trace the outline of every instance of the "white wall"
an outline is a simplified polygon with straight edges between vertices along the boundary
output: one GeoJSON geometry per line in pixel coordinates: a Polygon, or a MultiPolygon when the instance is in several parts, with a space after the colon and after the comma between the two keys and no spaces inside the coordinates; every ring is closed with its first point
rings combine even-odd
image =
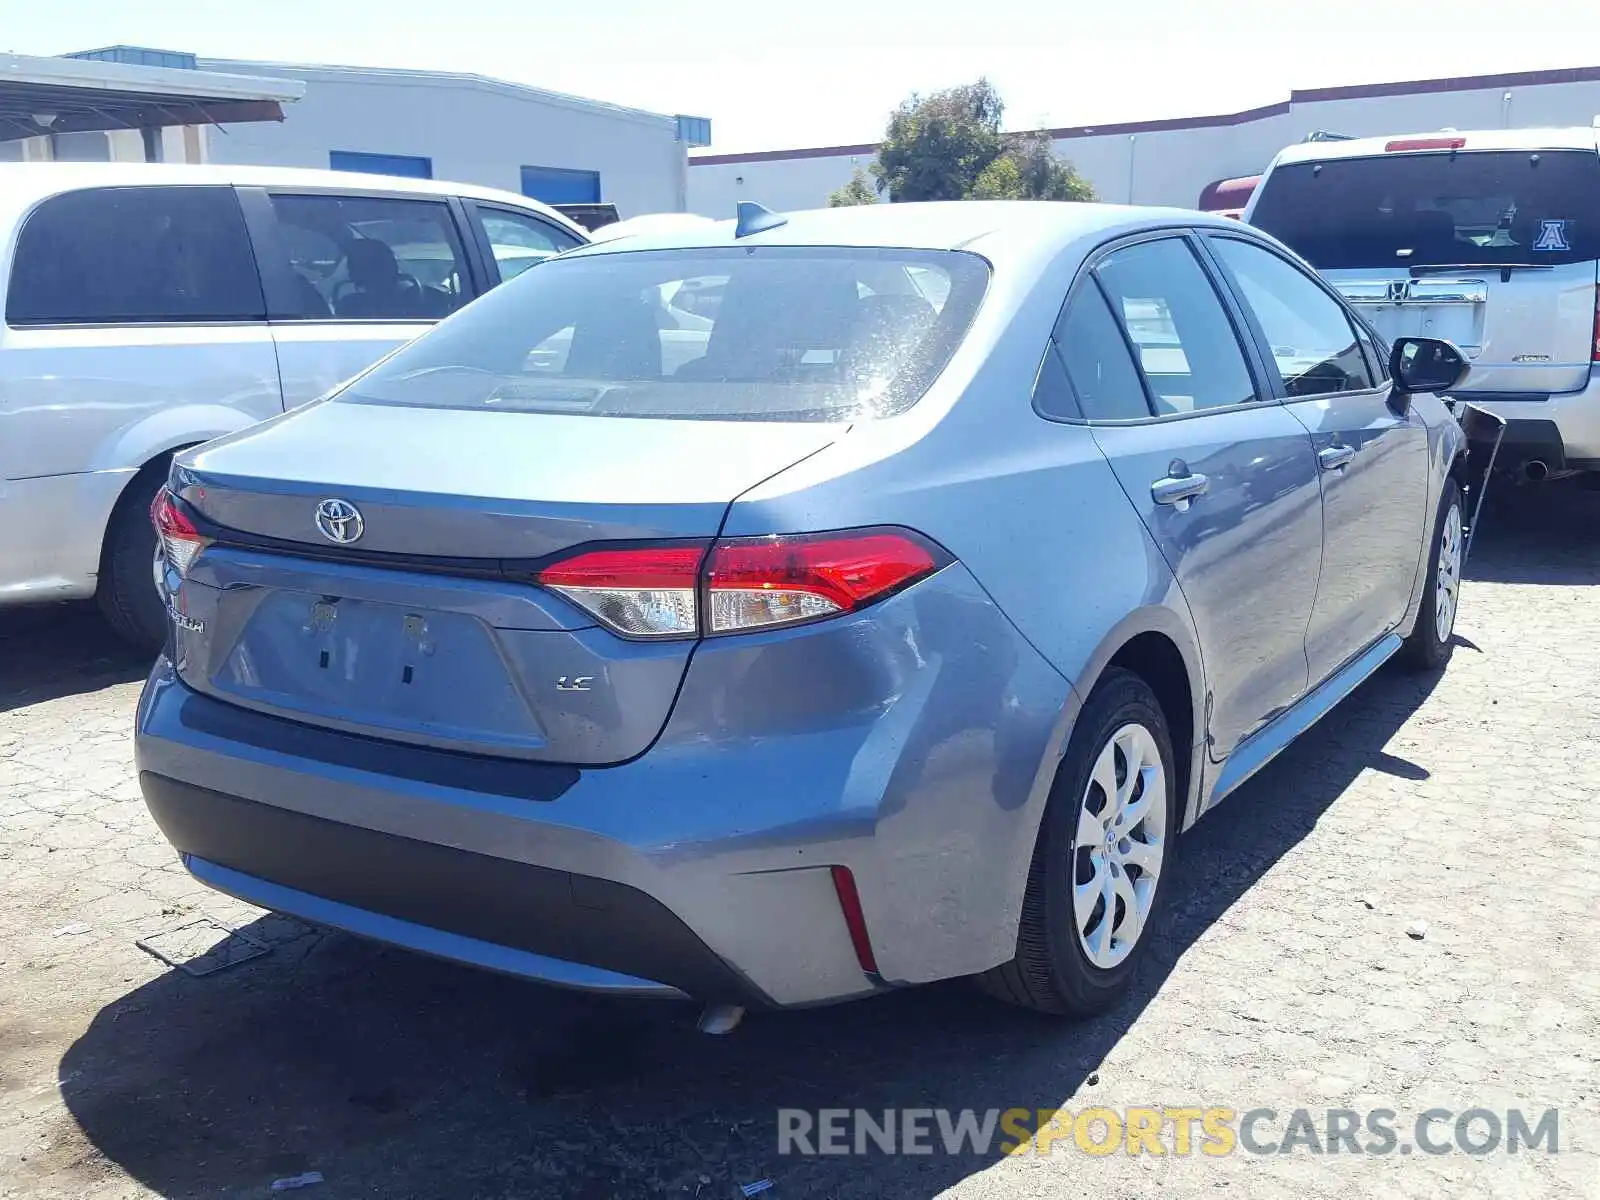
{"type": "MultiPolygon", "coordinates": [[[[1590,124],[1600,111],[1600,82],[1548,83],[1359,97],[1306,93],[1286,106],[1240,122],[1223,118],[1186,128],[1131,132],[1126,129],[1056,138],[1054,149],[1092,183],[1100,199],[1110,202],[1194,207],[1204,186],[1216,180],[1259,173],[1279,150],[1318,130],[1362,136],[1423,132],[1449,127],[1471,129],[1590,124]]],[[[734,199],[757,199],[771,207],[793,209],[825,206],[828,194],[849,180],[854,164],[867,165],[871,156],[857,148],[857,155],[773,159],[700,165],[691,157],[687,194],[689,211],[715,216],[728,215],[734,199]]]]}
{"type": "Polygon", "coordinates": [[[457,76],[209,60],[200,62],[201,69],[301,79],[307,84],[304,98],[284,106],[285,122],[235,125],[210,131],[208,155],[212,162],[328,168],[330,150],[418,156],[431,158],[435,179],[475,183],[520,193],[520,168],[524,165],[598,171],[603,201],[616,204],[623,217],[685,208],[685,153],[673,118],[567,99],[496,81],[457,76]]]}
{"type": "Polygon", "coordinates": [[[720,219],[733,215],[736,202],[751,199],[778,211],[826,206],[828,195],[850,182],[856,168],[866,169],[875,157],[870,153],[855,155],[848,154],[789,159],[775,162],[692,165],[688,173],[688,211],[720,219]]]}

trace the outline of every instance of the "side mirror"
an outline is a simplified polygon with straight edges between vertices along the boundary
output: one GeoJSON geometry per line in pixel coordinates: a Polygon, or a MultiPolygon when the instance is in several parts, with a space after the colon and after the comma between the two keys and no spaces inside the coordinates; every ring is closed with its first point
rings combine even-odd
{"type": "Polygon", "coordinates": [[[1400,337],[1393,343],[1389,364],[1390,372],[1395,388],[1403,393],[1448,392],[1461,384],[1471,367],[1461,351],[1448,341],[1430,338],[1400,337]]]}

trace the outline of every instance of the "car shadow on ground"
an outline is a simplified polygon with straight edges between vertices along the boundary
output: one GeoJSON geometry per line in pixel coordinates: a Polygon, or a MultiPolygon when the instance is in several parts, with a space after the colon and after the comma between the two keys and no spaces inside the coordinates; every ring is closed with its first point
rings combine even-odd
{"type": "Polygon", "coordinates": [[[0,712],[143,678],[150,670],[150,659],[129,648],[115,636],[92,603],[53,605],[0,612],[0,712]]]}
{"type": "MultiPolygon", "coordinates": [[[[1362,769],[1424,779],[1425,768],[1386,752],[1393,735],[1428,696],[1435,680],[1388,667],[1184,838],[1180,871],[1132,994],[1115,1012],[1093,1021],[1066,1024],[1007,1008],[958,983],[909,990],[850,1006],[753,1016],[730,1038],[697,1035],[688,1006],[606,1000],[553,991],[266,919],[253,927],[277,947],[270,956],[204,979],[171,972],[104,1007],[59,1063],[59,1086],[68,1111],[99,1155],[163,1196],[265,1195],[272,1179],[318,1170],[320,1197],[636,1196],[737,1196],[737,1185],[771,1177],[775,1196],[908,1197],[933,1194],[997,1161],[999,1138],[986,1154],[804,1158],[777,1154],[778,1108],[1050,1108],[1082,1088],[1196,942],[1273,866],[1306,837],[1362,769]]],[[[1565,579],[1600,573],[1600,553],[1551,533],[1550,512],[1507,505],[1485,521],[1471,577],[1549,582],[1537,546],[1571,559],[1565,579]]],[[[1575,538],[1583,522],[1565,514],[1559,523],[1575,538]]]]}

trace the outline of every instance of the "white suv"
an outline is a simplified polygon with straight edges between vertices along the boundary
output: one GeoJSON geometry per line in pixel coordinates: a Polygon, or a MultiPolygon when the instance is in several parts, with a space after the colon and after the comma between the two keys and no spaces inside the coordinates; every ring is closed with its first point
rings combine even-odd
{"type": "MultiPolygon", "coordinates": [[[[0,273],[6,316],[0,330],[0,606],[97,595],[117,631],[146,648],[159,646],[166,625],[152,570],[156,542],[146,513],[174,451],[234,431],[317,397],[482,292],[539,260],[589,240],[583,230],[560,214],[522,196],[469,186],[325,171],[123,164],[0,164],[0,273]]],[[[332,451],[360,456],[370,448],[350,445],[332,451]]]]}
{"type": "Polygon", "coordinates": [[[1281,151],[1254,192],[1243,219],[1277,236],[1307,259],[1388,338],[1420,334],[1452,341],[1467,354],[1472,370],[1454,394],[1508,421],[1498,464],[1531,480],[1600,470],[1600,325],[1597,321],[1597,262],[1600,258],[1600,159],[1595,128],[1457,132],[1305,143],[1281,151]]]}

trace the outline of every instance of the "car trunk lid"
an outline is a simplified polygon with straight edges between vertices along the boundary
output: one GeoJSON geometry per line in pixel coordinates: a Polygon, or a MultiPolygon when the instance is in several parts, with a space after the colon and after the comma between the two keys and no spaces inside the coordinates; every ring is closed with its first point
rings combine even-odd
{"type": "Polygon", "coordinates": [[[462,751],[592,765],[620,762],[647,749],[667,717],[694,640],[628,640],[598,626],[586,611],[536,583],[537,567],[586,542],[713,538],[736,495],[836,439],[840,426],[811,423],[661,420],[412,408],[332,401],[307,408],[181,457],[174,477],[180,499],[211,544],[196,558],[173,603],[183,615],[175,632],[178,673],[197,690],[264,712],[348,732],[462,751]],[[358,535],[342,544],[318,526],[318,506],[334,499],[359,516],[358,535]]]}
{"type": "Polygon", "coordinates": [[[1471,373],[1458,392],[1543,393],[1577,390],[1585,385],[1591,363],[1597,266],[1591,262],[1539,268],[1489,269],[1468,266],[1414,276],[1410,271],[1335,270],[1323,272],[1330,282],[1349,299],[1383,337],[1391,341],[1405,335],[1443,338],[1457,345],[1472,363],[1471,373]]]}

